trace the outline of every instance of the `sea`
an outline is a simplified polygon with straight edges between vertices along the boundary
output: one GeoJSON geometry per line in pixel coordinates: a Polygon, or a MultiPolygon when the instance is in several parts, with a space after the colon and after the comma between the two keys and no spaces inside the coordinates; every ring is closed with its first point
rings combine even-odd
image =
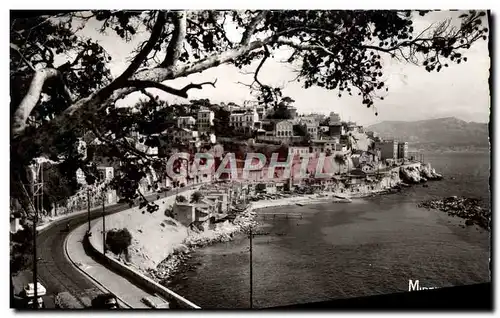
{"type": "Polygon", "coordinates": [[[399,193],[356,199],[351,203],[328,203],[300,206],[288,206],[258,210],[259,231],[262,235],[254,236],[251,254],[249,237],[241,236],[230,242],[216,244],[196,250],[189,261],[189,271],[184,271],[168,287],[203,308],[261,308],[408,291],[410,283],[418,280],[420,287],[436,288],[490,282],[490,233],[476,226],[466,226],[463,219],[450,216],[443,212],[416,207],[422,200],[435,199],[453,195],[480,198],[485,208],[489,208],[490,193],[489,189],[490,161],[489,152],[479,153],[451,153],[425,154],[425,161],[430,162],[436,171],[444,175],[444,180],[428,182],[428,187],[415,185],[399,193]]]}

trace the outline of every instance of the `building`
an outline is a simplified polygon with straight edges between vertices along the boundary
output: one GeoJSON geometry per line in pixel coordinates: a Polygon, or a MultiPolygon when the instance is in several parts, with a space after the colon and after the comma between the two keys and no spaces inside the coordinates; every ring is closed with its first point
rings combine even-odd
{"type": "Polygon", "coordinates": [[[346,146],[339,143],[337,139],[332,139],[328,140],[322,139],[314,139],[316,140],[311,140],[310,152],[319,154],[320,153],[328,151],[328,150],[332,152],[337,151],[347,151],[347,147],[346,146]]]}
{"type": "Polygon", "coordinates": [[[314,121],[315,122],[307,122],[306,125],[307,132],[309,135],[311,139],[318,139],[318,123],[314,121]]]}
{"type": "Polygon", "coordinates": [[[330,125],[339,124],[340,124],[341,120],[341,119],[340,115],[334,112],[331,112],[329,116],[329,121],[330,125]]]}
{"type": "Polygon", "coordinates": [[[284,121],[277,122],[275,125],[275,136],[281,138],[286,137],[284,138],[289,137],[289,138],[293,136],[293,122],[289,120],[282,120],[284,121]]]}
{"type": "Polygon", "coordinates": [[[184,128],[178,130],[173,133],[174,138],[177,138],[181,143],[185,143],[194,142],[198,140],[199,136],[198,131],[194,131],[189,129],[184,128]]]}
{"type": "Polygon", "coordinates": [[[288,156],[292,155],[293,156],[297,156],[295,155],[301,156],[301,157],[306,155],[309,154],[309,147],[292,146],[288,148],[288,156]]]}
{"type": "Polygon", "coordinates": [[[238,128],[245,128],[249,130],[252,130],[260,128],[260,122],[259,115],[256,108],[252,108],[245,111],[235,112],[230,115],[230,120],[229,125],[238,128]]]}
{"type": "Polygon", "coordinates": [[[392,140],[393,141],[383,141],[375,142],[375,149],[376,149],[380,151],[380,158],[381,160],[390,159],[397,159],[398,155],[398,144],[396,141],[392,140]]]}
{"type": "Polygon", "coordinates": [[[258,114],[260,122],[261,121],[266,117],[269,111],[267,110],[265,106],[258,106],[257,105],[256,110],[258,114]]]}
{"type": "Polygon", "coordinates": [[[193,222],[197,221],[201,222],[206,221],[210,219],[215,208],[215,204],[207,200],[203,200],[201,203],[175,202],[173,206],[173,212],[175,219],[185,226],[189,226],[193,222]]]}
{"type": "Polygon", "coordinates": [[[113,167],[109,167],[101,166],[99,167],[97,167],[98,172],[99,180],[104,181],[110,181],[113,179],[114,175],[114,171],[113,167]]]}
{"type": "Polygon", "coordinates": [[[200,109],[197,114],[197,119],[196,123],[197,125],[198,131],[201,132],[209,131],[212,126],[213,126],[213,122],[215,118],[215,114],[213,111],[206,109],[200,109]]]}
{"type": "Polygon", "coordinates": [[[222,190],[207,190],[203,192],[204,199],[205,198],[216,202],[217,207],[216,209],[219,213],[223,213],[228,211],[229,209],[229,201],[228,199],[229,195],[228,191],[222,190]]]}
{"type": "Polygon", "coordinates": [[[398,158],[401,159],[407,159],[408,157],[408,142],[399,142],[398,145],[398,158]]]}
{"type": "Polygon", "coordinates": [[[14,234],[23,229],[23,228],[20,224],[20,219],[18,218],[11,218],[10,221],[10,233],[13,234],[14,234]]]}
{"type": "Polygon", "coordinates": [[[78,168],[76,171],[76,179],[78,184],[82,186],[87,184],[85,176],[85,174],[81,168],[78,168]]]}
{"type": "Polygon", "coordinates": [[[184,128],[191,129],[196,125],[196,121],[194,117],[190,116],[181,116],[177,118],[177,127],[180,128],[184,128]]]}
{"type": "Polygon", "coordinates": [[[347,128],[347,132],[354,132],[358,130],[358,125],[354,122],[353,122],[350,121],[346,123],[347,128]]]}
{"type": "Polygon", "coordinates": [[[340,123],[335,123],[337,124],[330,124],[329,127],[329,136],[332,137],[339,138],[340,140],[340,137],[346,134],[346,127],[340,123]]]}
{"type": "Polygon", "coordinates": [[[287,106],[287,110],[288,110],[292,120],[293,119],[297,116],[297,109],[295,107],[291,106],[287,106]]]}

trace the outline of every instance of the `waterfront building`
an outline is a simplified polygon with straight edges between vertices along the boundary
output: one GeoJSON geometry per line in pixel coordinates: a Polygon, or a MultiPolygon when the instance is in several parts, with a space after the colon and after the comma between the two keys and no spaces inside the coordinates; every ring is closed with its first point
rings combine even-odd
{"type": "Polygon", "coordinates": [[[202,191],[204,198],[217,202],[217,209],[219,213],[223,213],[228,211],[229,207],[229,191],[222,189],[218,190],[206,190],[202,191]]]}
{"type": "Polygon", "coordinates": [[[398,158],[401,159],[407,159],[408,157],[408,142],[399,142],[398,145],[398,158]]]}
{"type": "Polygon", "coordinates": [[[391,140],[389,141],[383,141],[375,142],[375,149],[378,149],[380,152],[380,158],[381,160],[390,159],[397,159],[398,155],[398,144],[395,140],[391,140]]]}
{"type": "Polygon", "coordinates": [[[213,202],[206,200],[202,200],[202,202],[198,203],[178,202],[176,201],[173,206],[173,212],[175,219],[185,226],[189,226],[193,222],[197,221],[201,222],[209,220],[211,218],[216,206],[213,202]]]}

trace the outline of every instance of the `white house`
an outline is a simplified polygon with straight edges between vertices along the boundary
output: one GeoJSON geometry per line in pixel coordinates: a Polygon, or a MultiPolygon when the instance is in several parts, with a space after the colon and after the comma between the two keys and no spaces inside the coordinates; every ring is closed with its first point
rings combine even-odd
{"type": "Polygon", "coordinates": [[[179,139],[179,141],[183,143],[197,141],[199,136],[198,131],[194,131],[189,129],[184,128],[176,131],[173,134],[175,138],[179,139]]]}
{"type": "Polygon", "coordinates": [[[347,151],[347,147],[346,146],[339,143],[338,139],[325,140],[323,139],[319,140],[317,139],[315,140],[311,140],[311,144],[312,152],[315,153],[320,153],[325,152],[328,150],[333,151],[331,152],[338,151],[347,151]]]}
{"type": "Polygon", "coordinates": [[[318,123],[314,121],[315,122],[307,122],[306,124],[307,132],[311,137],[311,139],[317,139],[318,137],[318,123]]]}
{"type": "Polygon", "coordinates": [[[293,122],[289,120],[284,120],[277,123],[276,122],[275,129],[275,136],[278,137],[292,137],[293,135],[293,122]]]}
{"type": "Polygon", "coordinates": [[[260,124],[259,115],[255,107],[244,112],[237,112],[230,114],[230,120],[229,124],[234,127],[239,128],[247,128],[251,130],[255,129],[260,128],[260,124]]]}
{"type": "Polygon", "coordinates": [[[198,131],[202,132],[207,131],[213,126],[213,122],[215,118],[215,115],[213,111],[206,109],[200,109],[197,114],[197,122],[198,131]]]}
{"type": "Polygon", "coordinates": [[[245,115],[245,120],[247,127],[249,127],[251,129],[260,128],[259,116],[257,111],[256,108],[251,108],[253,109],[248,110],[245,115]],[[256,127],[257,125],[258,123],[258,127],[256,127]]]}
{"type": "Polygon", "coordinates": [[[158,155],[158,147],[151,147],[146,145],[142,143],[137,143],[136,145],[136,149],[147,154],[148,155],[158,155]]]}
{"type": "Polygon", "coordinates": [[[234,127],[237,128],[243,127],[245,123],[245,113],[241,112],[230,113],[230,118],[229,125],[234,127]]]}
{"type": "Polygon", "coordinates": [[[288,148],[288,152],[289,156],[292,155],[296,156],[294,155],[304,156],[308,154],[309,152],[309,147],[297,146],[292,146],[288,148]]]}
{"type": "Polygon", "coordinates": [[[114,175],[114,169],[113,167],[99,166],[101,167],[97,167],[100,181],[101,180],[111,181],[113,179],[114,175]]]}
{"type": "Polygon", "coordinates": [[[190,116],[181,116],[177,118],[177,127],[180,128],[191,128],[196,125],[196,121],[194,117],[190,116]]]}

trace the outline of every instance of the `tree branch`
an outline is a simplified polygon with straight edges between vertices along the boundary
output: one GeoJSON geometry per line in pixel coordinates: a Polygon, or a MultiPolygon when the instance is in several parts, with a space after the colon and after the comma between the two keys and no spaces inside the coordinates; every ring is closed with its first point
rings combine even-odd
{"type": "Polygon", "coordinates": [[[164,27],[166,20],[165,13],[159,10],[157,19],[155,24],[152,30],[151,35],[149,39],[142,49],[136,56],[127,69],[114,81],[108,87],[113,90],[115,88],[119,88],[120,82],[129,78],[135,73],[147,57],[157,43],[160,37],[164,27]]]}
{"type": "Polygon", "coordinates": [[[32,64],[28,61],[20,51],[19,47],[16,45],[12,43],[10,43],[10,48],[18,53],[21,58],[32,71],[36,72],[36,70],[32,64]]]}
{"type": "Polygon", "coordinates": [[[187,85],[181,89],[176,89],[160,83],[154,81],[140,80],[131,80],[126,82],[125,85],[141,89],[150,88],[154,88],[159,89],[168,93],[174,95],[185,98],[189,98],[187,92],[191,89],[202,89],[203,85],[210,85],[214,87],[216,83],[217,79],[213,82],[193,83],[187,85]]]}
{"type": "MultiPolygon", "coordinates": [[[[37,71],[32,79],[27,93],[14,113],[13,117],[12,132],[16,136],[25,130],[26,122],[32,111],[34,109],[38,102],[44,85],[47,80],[53,78],[58,77],[62,80],[62,74],[56,69],[50,68],[46,68],[37,71]]],[[[62,83],[66,97],[71,103],[72,98],[69,90],[63,82],[62,83]]]]}
{"type": "Polygon", "coordinates": [[[173,18],[174,30],[170,41],[167,48],[166,56],[164,60],[161,65],[163,67],[170,68],[174,68],[176,63],[181,55],[182,49],[182,43],[184,42],[186,35],[186,27],[187,23],[185,11],[182,11],[173,13],[173,18]]]}
{"type": "Polygon", "coordinates": [[[251,36],[254,34],[259,23],[264,20],[268,12],[269,11],[260,11],[251,21],[247,28],[245,30],[243,34],[242,39],[240,43],[242,45],[248,45],[249,42],[250,44],[251,36]]]}

